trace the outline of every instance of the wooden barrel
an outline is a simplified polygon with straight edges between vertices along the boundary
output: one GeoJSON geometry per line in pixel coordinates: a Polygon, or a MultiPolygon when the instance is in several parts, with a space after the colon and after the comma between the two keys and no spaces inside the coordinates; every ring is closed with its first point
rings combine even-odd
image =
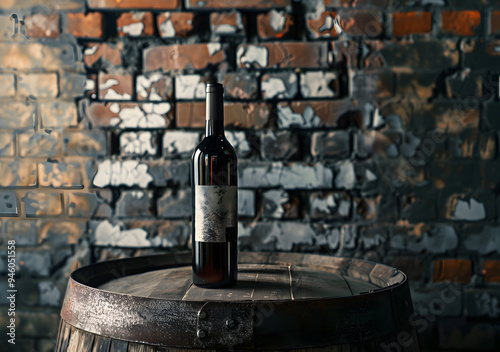
{"type": "Polygon", "coordinates": [[[56,351],[84,352],[147,351],[245,351],[249,350],[268,351],[282,350],[295,351],[420,351],[417,334],[411,323],[412,305],[407,279],[403,273],[389,266],[361,260],[309,254],[287,253],[251,253],[241,252],[237,286],[229,289],[201,289],[191,284],[191,253],[149,256],[103,262],[80,268],[71,274],[63,305],[56,351]]]}

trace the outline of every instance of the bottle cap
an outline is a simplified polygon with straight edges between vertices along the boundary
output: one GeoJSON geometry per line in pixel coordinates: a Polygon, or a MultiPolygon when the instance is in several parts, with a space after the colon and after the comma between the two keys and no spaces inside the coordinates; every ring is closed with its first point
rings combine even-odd
{"type": "Polygon", "coordinates": [[[206,86],[206,93],[213,93],[224,90],[223,89],[223,85],[220,83],[207,83],[206,86]]]}

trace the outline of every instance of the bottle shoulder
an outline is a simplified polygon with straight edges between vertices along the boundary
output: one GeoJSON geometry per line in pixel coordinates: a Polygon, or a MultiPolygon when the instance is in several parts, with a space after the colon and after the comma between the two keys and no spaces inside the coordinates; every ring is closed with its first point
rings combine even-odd
{"type": "Polygon", "coordinates": [[[221,136],[208,136],[203,139],[194,150],[193,157],[194,158],[198,155],[205,155],[209,154],[214,155],[225,155],[231,158],[236,159],[236,153],[233,147],[225,137],[221,136]]]}

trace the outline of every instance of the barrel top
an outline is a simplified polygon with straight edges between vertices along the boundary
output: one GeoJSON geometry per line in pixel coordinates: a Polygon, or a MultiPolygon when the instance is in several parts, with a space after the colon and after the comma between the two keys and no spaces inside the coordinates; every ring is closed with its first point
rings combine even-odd
{"type": "Polygon", "coordinates": [[[192,284],[191,253],[181,253],[131,258],[99,263],[80,268],[71,274],[60,316],[68,323],[85,331],[114,338],[165,346],[192,347],[193,337],[200,328],[211,337],[195,341],[197,346],[212,347],[232,345],[243,347],[274,344],[274,333],[286,334],[287,338],[298,346],[306,346],[313,336],[318,345],[327,343],[369,339],[392,331],[397,323],[392,315],[396,312],[406,312],[412,308],[405,274],[392,267],[362,260],[311,254],[287,253],[262,253],[242,252],[239,256],[238,284],[234,287],[225,289],[202,289],[192,284]],[[228,330],[227,321],[235,321],[235,327],[228,330]],[[307,321],[308,328],[303,330],[301,319],[307,321]],[[339,333],[332,338],[331,329],[339,333]]]}

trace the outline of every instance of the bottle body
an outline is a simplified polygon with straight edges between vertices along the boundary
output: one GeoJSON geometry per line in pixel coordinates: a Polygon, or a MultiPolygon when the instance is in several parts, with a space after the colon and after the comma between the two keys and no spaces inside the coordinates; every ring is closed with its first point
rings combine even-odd
{"type": "Polygon", "coordinates": [[[222,85],[213,85],[208,84],[207,89],[207,103],[206,136],[194,150],[191,163],[191,179],[193,210],[192,225],[193,283],[198,286],[207,288],[228,287],[236,284],[237,276],[237,158],[233,148],[224,136],[223,123],[222,85]]]}

